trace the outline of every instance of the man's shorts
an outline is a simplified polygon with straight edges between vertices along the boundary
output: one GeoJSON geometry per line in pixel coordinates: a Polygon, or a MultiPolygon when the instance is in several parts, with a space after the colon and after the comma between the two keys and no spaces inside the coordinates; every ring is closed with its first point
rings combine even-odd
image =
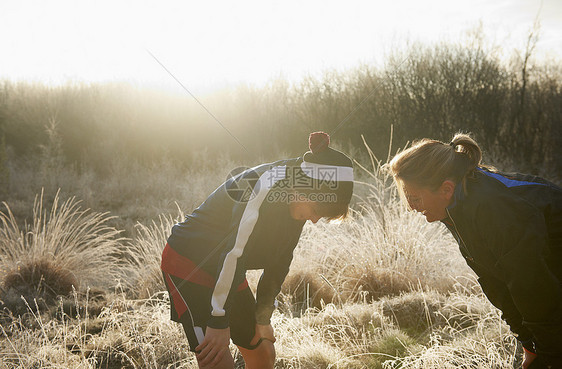
{"type": "MultiPolygon", "coordinates": [[[[196,347],[203,342],[207,323],[211,316],[211,297],[215,283],[215,278],[200,268],[192,261],[179,254],[167,244],[162,255],[162,262],[161,267],[165,283],[170,296],[170,303],[171,319],[182,324],[189,342],[190,350],[194,352],[196,347]]],[[[231,339],[238,346],[248,349],[256,348],[250,344],[255,334],[255,299],[245,280],[238,288],[232,299],[229,317],[229,323],[231,339]]]]}

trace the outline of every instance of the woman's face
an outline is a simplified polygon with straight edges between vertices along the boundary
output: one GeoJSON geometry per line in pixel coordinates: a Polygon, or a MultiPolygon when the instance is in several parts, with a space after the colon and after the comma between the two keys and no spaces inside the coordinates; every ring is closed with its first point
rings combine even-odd
{"type": "Polygon", "coordinates": [[[318,212],[317,207],[315,202],[309,201],[292,201],[289,206],[291,217],[294,219],[304,221],[309,220],[314,224],[318,222],[322,217],[318,212]]]}
{"type": "Polygon", "coordinates": [[[446,208],[451,204],[455,186],[454,182],[446,179],[437,190],[433,191],[427,188],[416,186],[415,184],[404,181],[402,181],[402,188],[407,201],[410,208],[423,214],[428,222],[432,222],[442,220],[447,217],[446,208]]]}

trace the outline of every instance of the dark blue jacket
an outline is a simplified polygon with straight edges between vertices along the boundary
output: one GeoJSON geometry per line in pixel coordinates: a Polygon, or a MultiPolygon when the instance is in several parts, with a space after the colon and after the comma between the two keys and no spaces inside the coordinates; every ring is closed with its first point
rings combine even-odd
{"type": "Polygon", "coordinates": [[[237,287],[244,281],[246,269],[264,269],[263,273],[258,285],[256,307],[256,321],[260,324],[268,324],[274,308],[274,301],[288,272],[293,255],[293,251],[297,244],[305,222],[293,219],[290,215],[287,194],[288,185],[303,159],[298,158],[261,165],[247,170],[235,177],[228,180],[211,194],[206,201],[195,210],[181,223],[175,225],[167,243],[181,255],[190,259],[216,279],[209,308],[211,315],[208,326],[214,328],[225,328],[229,326],[228,319],[231,298],[237,287]]]}
{"type": "Polygon", "coordinates": [[[562,189],[541,178],[529,175],[497,173],[479,168],[472,178],[466,179],[466,193],[461,184],[457,185],[453,204],[447,208],[448,217],[443,221],[458,241],[461,252],[469,266],[475,271],[484,292],[492,303],[502,311],[504,318],[522,342],[532,342],[540,356],[554,367],[562,367],[562,189]]]}

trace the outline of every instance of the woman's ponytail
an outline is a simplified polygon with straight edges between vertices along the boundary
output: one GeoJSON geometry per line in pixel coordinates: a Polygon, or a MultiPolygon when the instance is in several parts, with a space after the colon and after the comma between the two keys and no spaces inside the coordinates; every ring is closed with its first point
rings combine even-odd
{"type": "Polygon", "coordinates": [[[465,174],[471,173],[475,169],[481,165],[482,151],[476,141],[467,134],[462,133],[458,133],[452,138],[451,144],[455,151],[467,155],[468,161],[468,167],[465,174]]]}

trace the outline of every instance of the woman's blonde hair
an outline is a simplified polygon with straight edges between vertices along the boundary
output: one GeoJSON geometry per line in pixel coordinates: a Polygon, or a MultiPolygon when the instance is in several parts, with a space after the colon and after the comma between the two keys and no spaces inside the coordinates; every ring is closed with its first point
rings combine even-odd
{"type": "Polygon", "coordinates": [[[467,134],[458,133],[449,144],[437,140],[425,139],[414,142],[412,146],[406,150],[397,154],[390,162],[387,167],[396,181],[406,181],[415,185],[435,190],[446,180],[451,180],[456,183],[465,183],[466,178],[472,174],[476,168],[481,166],[482,152],[476,141],[467,134]]]}

